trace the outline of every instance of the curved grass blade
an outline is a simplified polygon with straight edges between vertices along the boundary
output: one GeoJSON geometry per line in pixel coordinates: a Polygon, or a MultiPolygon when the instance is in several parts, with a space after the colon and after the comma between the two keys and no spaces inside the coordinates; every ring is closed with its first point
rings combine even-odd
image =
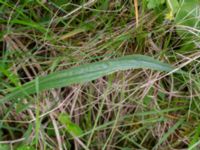
{"type": "Polygon", "coordinates": [[[12,91],[0,100],[0,103],[3,103],[9,100],[12,100],[18,98],[22,98],[31,94],[37,93],[35,92],[38,91],[48,90],[54,88],[58,88],[68,86],[72,84],[82,83],[94,80],[103,76],[108,75],[121,70],[133,69],[142,68],[146,68],[161,71],[171,72],[174,68],[171,66],[167,64],[163,63],[148,56],[138,55],[129,55],[131,56],[126,56],[115,59],[88,64],[83,65],[66,70],[53,73],[46,76],[40,77],[37,78],[37,81],[35,80],[29,82],[19,87],[17,87],[12,91]]]}

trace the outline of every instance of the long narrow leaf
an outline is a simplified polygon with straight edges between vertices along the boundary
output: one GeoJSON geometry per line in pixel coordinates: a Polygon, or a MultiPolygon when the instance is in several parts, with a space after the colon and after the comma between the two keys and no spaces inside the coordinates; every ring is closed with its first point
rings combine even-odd
{"type": "MultiPolygon", "coordinates": [[[[118,71],[123,70],[141,68],[146,68],[160,71],[164,71],[168,72],[173,70],[174,68],[171,66],[167,64],[161,62],[150,57],[141,55],[129,55],[131,56],[126,56],[119,58],[111,60],[94,63],[83,65],[66,70],[53,73],[46,76],[41,77],[37,78],[37,82],[39,90],[40,91],[46,90],[54,88],[58,88],[68,86],[72,84],[82,83],[87,82],[118,71]]],[[[31,81],[25,84],[20,87],[15,88],[15,89],[0,100],[0,103],[3,103],[9,100],[25,97],[25,96],[36,93],[36,80],[31,81]]]]}

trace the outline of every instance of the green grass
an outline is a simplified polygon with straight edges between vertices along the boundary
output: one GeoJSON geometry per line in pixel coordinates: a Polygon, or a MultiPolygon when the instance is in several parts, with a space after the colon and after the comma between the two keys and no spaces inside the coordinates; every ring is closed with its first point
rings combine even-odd
{"type": "Polygon", "coordinates": [[[70,149],[80,150],[84,149],[125,150],[152,150],[183,149],[198,150],[200,146],[199,138],[200,108],[200,80],[199,76],[200,68],[199,61],[200,55],[199,51],[200,45],[199,0],[186,1],[180,0],[168,0],[158,1],[146,0],[138,1],[139,18],[137,18],[134,1],[124,0],[109,1],[105,0],[95,0],[91,1],[85,0],[74,1],[70,0],[51,0],[47,1],[33,0],[23,0],[19,1],[9,0],[0,0],[0,127],[0,150],[29,150],[42,149],[46,150],[57,149],[61,150],[70,149]]]}

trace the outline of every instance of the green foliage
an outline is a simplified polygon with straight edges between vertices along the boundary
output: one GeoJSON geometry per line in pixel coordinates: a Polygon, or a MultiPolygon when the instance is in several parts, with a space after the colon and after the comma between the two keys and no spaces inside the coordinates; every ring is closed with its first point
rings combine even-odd
{"type": "Polygon", "coordinates": [[[27,146],[23,145],[19,147],[18,146],[17,150],[35,150],[35,148],[31,146],[27,146]]]}
{"type": "Polygon", "coordinates": [[[53,88],[57,88],[67,86],[72,84],[81,83],[82,83],[94,80],[103,76],[111,74],[120,70],[134,69],[139,68],[147,68],[160,71],[166,71],[168,72],[173,70],[174,69],[171,65],[166,64],[147,56],[137,55],[134,55],[130,56],[126,56],[119,58],[111,60],[88,64],[77,67],[62,71],[53,73],[46,76],[37,78],[37,80],[34,80],[14,89],[11,93],[7,95],[3,98],[0,101],[2,103],[12,99],[21,98],[37,92],[37,90],[40,91],[47,90],[53,88]]]}
{"type": "Polygon", "coordinates": [[[65,127],[67,132],[71,134],[73,136],[79,136],[83,134],[83,132],[81,128],[76,124],[72,122],[70,116],[66,113],[62,113],[64,114],[60,114],[58,119],[65,127]]]}
{"type": "Polygon", "coordinates": [[[199,29],[200,25],[200,19],[199,21],[200,12],[200,1],[198,0],[192,0],[186,1],[186,0],[181,3],[180,4],[180,8],[178,12],[177,13],[176,18],[175,20],[177,24],[185,25],[191,27],[198,27],[199,29]]]}
{"type": "Polygon", "coordinates": [[[0,112],[1,116],[0,127],[0,139],[1,143],[16,141],[11,144],[0,144],[0,150],[25,150],[42,149],[46,150],[57,149],[120,149],[124,150],[137,149],[181,149],[198,150],[200,142],[199,138],[200,134],[199,118],[200,106],[199,89],[200,81],[199,76],[200,68],[197,50],[193,43],[199,40],[198,32],[199,26],[199,0],[138,0],[139,18],[138,29],[134,24],[135,12],[134,1],[84,0],[22,0],[18,1],[0,0],[0,57],[0,112]],[[165,71],[172,71],[173,67],[146,56],[132,54],[150,55],[180,67],[189,73],[187,77],[181,74],[166,75],[152,70],[165,71]],[[96,79],[98,80],[82,85],[73,85],[87,82],[96,79]],[[136,69],[123,72],[119,71],[128,69],[136,69]],[[74,116],[69,117],[68,111],[74,116]],[[180,49],[186,51],[180,54],[180,49]],[[185,143],[183,139],[188,139],[185,143]],[[49,117],[50,112],[53,116],[49,117]],[[71,68],[71,66],[80,66],[71,68]]]}
{"type": "Polygon", "coordinates": [[[5,144],[0,144],[0,150],[10,150],[10,149],[9,145],[5,144]]]}
{"type": "Polygon", "coordinates": [[[67,0],[52,0],[52,2],[59,6],[61,6],[68,3],[70,2],[67,0]]]}
{"type": "MultiPolygon", "coordinates": [[[[167,8],[169,12],[173,12],[172,13],[175,17],[176,24],[177,23],[182,25],[186,25],[192,27],[198,26],[197,25],[197,24],[199,25],[200,6],[200,1],[198,0],[163,0],[147,0],[147,5],[148,9],[154,9],[164,4],[167,4],[166,10],[167,8]]],[[[161,11],[163,11],[162,9],[161,11]]]]}
{"type": "Polygon", "coordinates": [[[149,5],[147,5],[149,9],[153,9],[157,12],[159,7],[164,4],[166,4],[167,8],[166,6],[164,10],[163,9],[159,9],[159,12],[164,12],[165,14],[165,19],[168,20],[172,21],[173,20],[176,25],[181,25],[181,27],[179,26],[177,26],[176,31],[181,38],[183,42],[188,44],[182,44],[185,45],[180,48],[181,51],[192,49],[196,46],[195,45],[194,43],[200,42],[197,38],[194,42],[192,42],[190,41],[193,41],[194,37],[199,36],[200,34],[200,33],[193,30],[198,29],[200,29],[200,22],[199,18],[200,14],[200,1],[198,0],[168,0],[164,1],[152,0],[147,0],[148,4],[149,5]],[[187,43],[189,40],[191,43],[187,43]]]}
{"type": "Polygon", "coordinates": [[[3,75],[7,77],[11,82],[13,84],[16,86],[19,86],[20,84],[19,78],[14,74],[10,71],[9,70],[7,67],[3,67],[3,66],[4,65],[0,66],[0,78],[2,74],[3,75]]]}
{"type": "MultiPolygon", "coordinates": [[[[195,145],[198,141],[199,143],[200,129],[200,125],[198,125],[195,129],[195,131],[194,136],[193,136],[191,141],[190,142],[190,146],[188,147],[193,147],[193,145],[195,145]]],[[[195,148],[194,150],[196,150],[195,148]]]]}
{"type": "Polygon", "coordinates": [[[187,0],[180,2],[180,8],[176,15],[175,19],[175,23],[178,25],[180,25],[183,27],[178,26],[177,28],[177,32],[179,35],[183,40],[183,42],[189,44],[184,44],[186,45],[182,46],[182,50],[186,50],[187,51],[192,49],[195,47],[195,43],[200,42],[199,38],[197,38],[200,34],[199,32],[195,32],[196,28],[198,31],[200,28],[200,22],[199,18],[200,14],[200,1],[198,0],[194,0],[186,1],[187,0]],[[191,43],[188,43],[189,42],[187,41],[192,41],[191,43]]]}
{"type": "Polygon", "coordinates": [[[167,0],[167,5],[170,10],[171,11],[173,15],[179,10],[180,6],[178,0],[167,0]]]}
{"type": "Polygon", "coordinates": [[[167,140],[168,137],[180,126],[185,122],[183,121],[185,120],[181,119],[177,121],[175,125],[170,128],[159,140],[156,146],[155,147],[159,146],[161,144],[166,140],[167,140]]]}
{"type": "Polygon", "coordinates": [[[155,9],[155,8],[160,6],[161,5],[165,3],[165,0],[147,0],[148,3],[147,4],[148,9],[155,9]]]}

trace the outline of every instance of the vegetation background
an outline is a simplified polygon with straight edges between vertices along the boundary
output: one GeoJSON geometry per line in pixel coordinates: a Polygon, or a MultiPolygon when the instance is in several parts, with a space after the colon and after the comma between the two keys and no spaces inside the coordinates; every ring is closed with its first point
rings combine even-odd
{"type": "Polygon", "coordinates": [[[64,150],[68,149],[75,150],[95,150],[99,149],[108,150],[172,150],[177,149],[200,150],[200,144],[200,58],[200,0],[195,0],[0,0],[0,122],[0,150],[41,150],[64,150]],[[132,55],[127,57],[124,55],[132,55]]]}

